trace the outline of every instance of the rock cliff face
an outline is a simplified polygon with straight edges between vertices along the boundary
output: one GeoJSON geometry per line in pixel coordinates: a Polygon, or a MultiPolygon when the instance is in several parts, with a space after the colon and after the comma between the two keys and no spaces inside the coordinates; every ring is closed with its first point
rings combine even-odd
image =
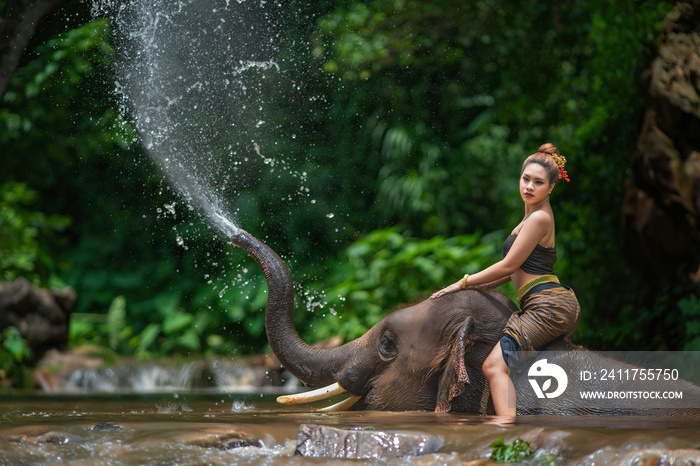
{"type": "Polygon", "coordinates": [[[626,254],[655,284],[677,282],[682,275],[695,282],[700,281],[700,0],[680,2],[665,18],[658,56],[649,70],[649,92],[650,100],[632,164],[632,176],[627,182],[623,211],[626,233],[626,254]]]}

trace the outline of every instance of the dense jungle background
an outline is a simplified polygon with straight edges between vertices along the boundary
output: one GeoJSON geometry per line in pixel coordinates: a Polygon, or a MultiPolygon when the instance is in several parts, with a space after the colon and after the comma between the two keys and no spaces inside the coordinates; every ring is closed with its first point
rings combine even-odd
{"type": "MultiPolygon", "coordinates": [[[[587,347],[609,350],[700,350],[700,296],[698,268],[699,151],[697,94],[685,88],[680,105],[653,86],[665,56],[681,70],[667,80],[683,81],[683,61],[667,57],[675,37],[697,33],[697,5],[688,2],[680,14],[671,2],[611,0],[544,2],[370,0],[356,1],[282,2],[295,15],[280,18],[289,48],[273,59],[306,70],[295,94],[273,96],[276,110],[266,117],[286,136],[259,142],[266,156],[278,162],[274,169],[253,154],[231,182],[236,195],[227,201],[237,223],[269,244],[287,261],[297,285],[297,325],[306,341],[356,337],[397,306],[425,297],[435,290],[499,259],[502,241],[523,215],[517,182],[521,162],[543,142],[553,142],[567,158],[571,183],[559,183],[552,198],[557,221],[558,275],[577,292],[584,313],[573,340],[587,347]]],[[[143,358],[182,355],[240,355],[265,351],[264,312],[267,290],[258,267],[179,197],[141,146],[137,132],[119,110],[112,65],[117,52],[109,19],[92,15],[90,3],[71,0],[53,1],[0,0],[0,27],[7,29],[12,9],[26,13],[46,7],[16,67],[1,62],[8,81],[0,102],[0,281],[25,277],[38,288],[72,287],[76,293],[67,346],[95,345],[105,353],[143,358]]],[[[19,385],[28,383],[25,370],[39,357],[18,327],[0,324],[0,377],[19,385]]],[[[0,35],[0,52],[12,41],[9,35],[0,35]]]]}

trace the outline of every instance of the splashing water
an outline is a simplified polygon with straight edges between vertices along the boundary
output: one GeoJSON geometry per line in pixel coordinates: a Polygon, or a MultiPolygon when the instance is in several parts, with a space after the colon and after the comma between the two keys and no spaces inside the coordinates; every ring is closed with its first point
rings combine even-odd
{"type": "Polygon", "coordinates": [[[216,212],[212,212],[211,216],[222,231],[222,232],[228,236],[234,236],[238,234],[240,230],[236,225],[225,217],[221,215],[216,212]]]}
{"type": "Polygon", "coordinates": [[[265,164],[275,166],[261,152],[259,141],[268,139],[278,128],[266,122],[271,96],[289,91],[284,86],[294,86],[284,75],[275,57],[279,53],[284,13],[280,2],[213,0],[157,0],[133,2],[121,2],[113,0],[94,0],[93,14],[110,16],[114,25],[118,54],[115,88],[120,100],[121,112],[133,122],[150,157],[163,171],[171,184],[190,206],[206,217],[226,235],[234,235],[239,231],[229,211],[239,191],[257,180],[243,169],[250,159],[265,159],[265,164]]]}

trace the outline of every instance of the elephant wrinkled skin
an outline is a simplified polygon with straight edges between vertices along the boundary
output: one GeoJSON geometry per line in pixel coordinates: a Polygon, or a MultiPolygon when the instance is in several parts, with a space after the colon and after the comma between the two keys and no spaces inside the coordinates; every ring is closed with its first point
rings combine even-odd
{"type": "MultiPolygon", "coordinates": [[[[266,328],[271,348],[284,367],[307,385],[317,387],[335,384],[333,389],[329,387],[319,390],[320,395],[313,394],[313,400],[344,392],[352,396],[350,401],[339,403],[344,409],[406,411],[417,410],[443,412],[452,411],[475,414],[494,414],[489,388],[482,371],[483,362],[500,338],[507,319],[519,309],[509,298],[499,293],[470,289],[445,295],[439,299],[423,301],[389,314],[358,339],[332,349],[312,347],[301,340],[293,324],[293,291],[291,275],[283,261],[272,249],[243,230],[231,238],[234,244],[244,249],[262,268],[269,287],[266,314],[266,328]]],[[[548,351],[567,352],[590,366],[603,362],[608,368],[613,362],[572,344],[568,339],[561,339],[549,345],[548,351]]],[[[576,406],[575,402],[558,399],[557,403],[547,402],[527,414],[611,414],[611,411],[591,412],[576,406]]],[[[690,384],[688,394],[700,403],[700,389],[690,384]]],[[[290,402],[297,396],[291,395],[282,402],[290,402]]],[[[670,414],[677,415],[682,410],[674,410],[670,414]]],[[[527,380],[521,380],[519,384],[527,384],[527,380]]]]}
{"type": "Polygon", "coordinates": [[[262,268],[269,286],[266,314],[266,328],[271,348],[284,367],[310,387],[320,387],[338,382],[348,394],[359,398],[350,409],[406,411],[411,410],[430,410],[481,413],[491,412],[488,386],[481,369],[483,362],[500,337],[507,319],[517,308],[510,299],[498,293],[471,290],[444,296],[437,300],[426,300],[391,313],[361,337],[338,348],[324,349],[312,347],[301,340],[293,325],[293,292],[291,276],[285,264],[273,250],[243,230],[231,239],[234,244],[243,248],[262,268]]]}

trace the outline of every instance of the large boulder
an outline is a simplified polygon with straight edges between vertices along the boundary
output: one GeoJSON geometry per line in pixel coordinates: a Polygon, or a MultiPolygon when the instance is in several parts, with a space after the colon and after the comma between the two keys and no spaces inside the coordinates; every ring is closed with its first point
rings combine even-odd
{"type": "Polygon", "coordinates": [[[69,317],[74,308],[76,297],[75,291],[70,287],[63,290],[48,290],[35,287],[26,278],[19,278],[9,282],[0,282],[0,331],[10,326],[17,328],[29,347],[33,350],[35,356],[39,357],[52,348],[59,347],[68,341],[69,317]]]}

